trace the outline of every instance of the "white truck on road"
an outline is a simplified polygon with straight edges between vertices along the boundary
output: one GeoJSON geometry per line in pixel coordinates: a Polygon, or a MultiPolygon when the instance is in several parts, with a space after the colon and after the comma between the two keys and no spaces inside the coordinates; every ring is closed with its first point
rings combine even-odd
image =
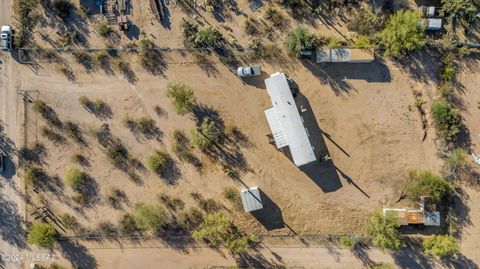
{"type": "Polygon", "coordinates": [[[7,25],[5,25],[1,27],[0,38],[0,49],[4,51],[11,51],[12,43],[12,31],[11,26],[7,25]]]}

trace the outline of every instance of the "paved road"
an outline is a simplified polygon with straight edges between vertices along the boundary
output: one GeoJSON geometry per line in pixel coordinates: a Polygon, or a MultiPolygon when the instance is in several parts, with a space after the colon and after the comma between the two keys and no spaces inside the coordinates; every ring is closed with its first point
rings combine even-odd
{"type": "MultiPolygon", "coordinates": [[[[17,141],[18,119],[17,103],[18,99],[17,92],[16,61],[10,57],[10,53],[1,52],[0,57],[1,61],[0,66],[0,148],[7,156],[5,159],[5,169],[0,177],[0,267],[5,268],[18,268],[18,265],[11,263],[7,263],[2,260],[6,255],[20,253],[20,251],[25,251],[26,247],[23,234],[23,216],[22,212],[23,203],[20,195],[22,188],[16,176],[16,156],[18,145],[17,141]]],[[[0,0],[0,25],[12,25],[12,4],[13,0],[0,0]]]]}

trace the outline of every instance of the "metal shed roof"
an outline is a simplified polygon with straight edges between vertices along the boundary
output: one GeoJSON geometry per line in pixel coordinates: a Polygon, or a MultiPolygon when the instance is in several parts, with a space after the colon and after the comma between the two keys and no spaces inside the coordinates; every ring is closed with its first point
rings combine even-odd
{"type": "Polygon", "coordinates": [[[265,80],[266,87],[271,99],[273,107],[265,111],[266,116],[278,149],[287,146],[288,146],[294,162],[298,166],[300,166],[315,161],[316,159],[301,117],[292,94],[285,74],[279,72],[274,74],[269,78],[265,80]]]}
{"type": "Polygon", "coordinates": [[[250,188],[242,190],[240,194],[245,212],[249,212],[264,208],[262,203],[258,186],[250,188]]]}
{"type": "Polygon", "coordinates": [[[424,211],[423,217],[424,219],[424,225],[427,226],[440,226],[440,212],[434,211],[436,212],[424,211]]]}

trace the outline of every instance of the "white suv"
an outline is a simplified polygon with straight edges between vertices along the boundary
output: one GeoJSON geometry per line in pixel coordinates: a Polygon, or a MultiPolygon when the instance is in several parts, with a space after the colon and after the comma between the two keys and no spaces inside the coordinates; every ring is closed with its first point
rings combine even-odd
{"type": "Polygon", "coordinates": [[[11,26],[7,25],[5,25],[1,27],[0,40],[0,49],[4,51],[9,51],[11,50],[12,36],[11,31],[12,33],[11,26]]]}

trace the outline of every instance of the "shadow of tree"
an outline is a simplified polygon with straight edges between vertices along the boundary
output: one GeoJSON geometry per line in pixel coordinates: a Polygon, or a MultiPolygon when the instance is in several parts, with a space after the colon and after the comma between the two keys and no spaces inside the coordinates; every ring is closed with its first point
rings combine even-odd
{"type": "Polygon", "coordinates": [[[25,232],[21,217],[18,210],[17,204],[9,200],[2,196],[0,199],[1,206],[0,209],[0,233],[4,241],[13,246],[20,249],[24,249],[27,248],[26,240],[24,236],[25,232]]]}
{"type": "Polygon", "coordinates": [[[67,239],[68,240],[62,240],[58,242],[60,249],[61,255],[67,260],[71,263],[74,268],[82,268],[89,269],[98,268],[97,262],[94,256],[89,253],[85,246],[79,244],[71,241],[67,239]]]}

